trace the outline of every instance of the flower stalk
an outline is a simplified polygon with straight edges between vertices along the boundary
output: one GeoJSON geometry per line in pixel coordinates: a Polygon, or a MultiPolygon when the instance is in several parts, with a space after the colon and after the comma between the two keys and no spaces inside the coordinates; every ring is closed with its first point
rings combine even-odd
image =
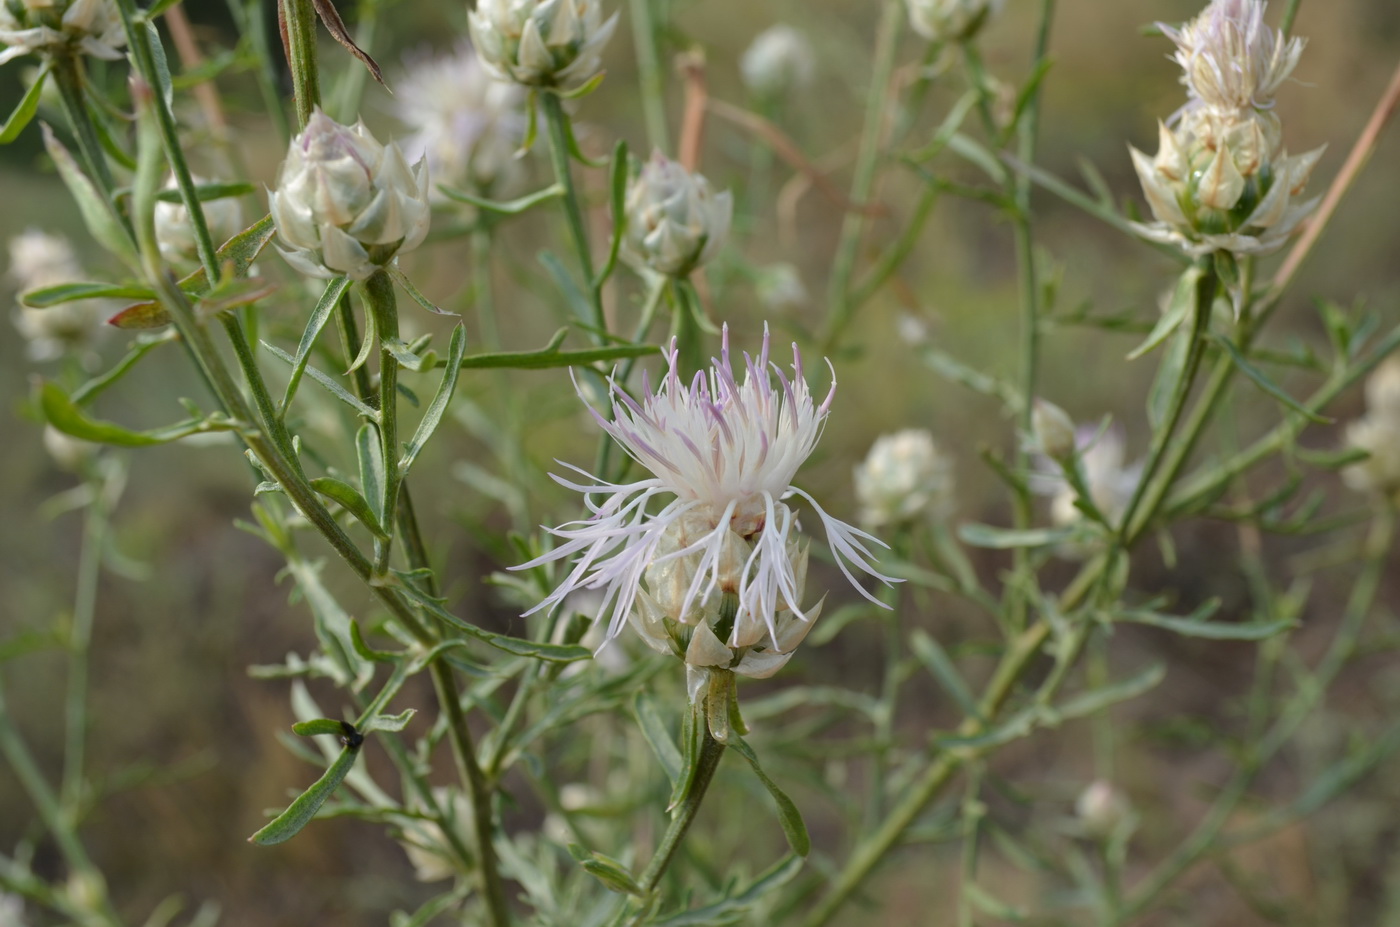
{"type": "Polygon", "coordinates": [[[560,97],[553,92],[540,92],[538,98],[544,113],[548,133],[551,163],[556,180],[564,189],[563,203],[571,241],[582,277],[582,288],[587,297],[592,316],[589,322],[601,333],[607,329],[600,288],[595,274],[591,247],[581,199],[571,167],[572,131],[560,97]]]}

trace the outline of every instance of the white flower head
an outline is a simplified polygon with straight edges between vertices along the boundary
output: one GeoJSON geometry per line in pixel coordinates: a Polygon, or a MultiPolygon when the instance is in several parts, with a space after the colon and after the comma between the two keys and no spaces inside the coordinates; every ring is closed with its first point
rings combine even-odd
{"type": "Polygon", "coordinates": [[[1365,388],[1368,409],[1367,414],[1346,426],[1346,437],[1349,447],[1367,452],[1368,458],[1343,468],[1342,475],[1347,485],[1358,491],[1389,494],[1400,491],[1400,357],[1391,356],[1376,369],[1367,380],[1365,388]]]}
{"type": "Polygon", "coordinates": [[[0,45],[6,46],[0,53],[0,65],[22,55],[58,52],[70,48],[106,60],[120,60],[123,54],[118,50],[126,44],[125,32],[115,0],[7,0],[0,3],[0,45]]]}
{"type": "Polygon", "coordinates": [[[432,57],[420,56],[408,63],[395,85],[394,107],[398,119],[413,132],[401,144],[410,161],[425,156],[434,182],[486,196],[509,189],[523,171],[515,155],[525,134],[524,93],[520,86],[494,79],[470,45],[462,41],[451,54],[432,57]]]}
{"type": "Polygon", "coordinates": [[[926,39],[943,42],[964,41],[972,38],[1001,5],[1002,0],[906,0],[911,26],[926,39]]]}
{"type": "Polygon", "coordinates": [[[555,476],[557,482],[586,495],[591,517],[546,530],[564,543],[516,570],[573,558],[570,574],[533,611],[556,606],[577,589],[601,589],[610,636],[618,634],[630,616],[649,646],[681,656],[694,668],[722,667],[751,676],[768,676],[787,660],[821,608],[802,606],[808,548],[788,499],[799,496],[811,506],[822,525],[839,568],[861,594],[875,601],[859,584],[851,566],[887,583],[896,581],[877,572],[867,541],[880,544],[876,538],[827,514],[810,495],[791,483],[820,438],[836,385],[819,404],[809,390],[795,344],[791,377],[770,361],[768,332],[757,358],[744,353],[744,380],[735,379],[726,325],[719,358],[687,384],[680,376],[675,342],[665,353],[670,367],[654,391],[646,377],[638,400],[611,379],[612,419],[589,407],[599,425],[653,475],[630,483],[612,484],[570,466],[588,479],[582,483],[555,476]]]}
{"type": "MultiPolygon", "coordinates": [[[[76,300],[39,309],[18,305],[13,320],[18,332],[28,341],[28,356],[35,361],[54,360],[68,353],[81,354],[104,332],[103,320],[112,307],[104,300],[76,300]]],[[[52,286],[81,281],[84,275],[73,249],[65,237],[32,228],[9,240],[9,275],[21,293],[52,286]]]]}
{"type": "Polygon", "coordinates": [[[424,160],[411,167],[397,144],[380,145],[361,122],[352,127],[343,126],[318,110],[291,143],[280,172],[277,190],[270,195],[270,209],[284,246],[278,248],[291,265],[309,276],[327,278],[343,274],[362,281],[389,264],[399,254],[419,246],[429,229],[428,170],[424,160]]]}
{"type": "MultiPolygon", "coordinates": [[[[173,203],[157,200],[154,211],[155,232],[160,253],[167,261],[179,267],[187,267],[199,262],[198,248],[193,223],[189,211],[183,203],[173,203]]],[[[237,199],[232,196],[201,202],[202,211],[214,245],[218,247],[243,230],[242,211],[237,199]]],[[[178,189],[173,175],[164,186],[168,190],[178,189]]],[[[208,183],[204,178],[194,177],[196,185],[208,183]]]]}
{"type": "Polygon", "coordinates": [[[1263,24],[1263,0],[1214,0],[1196,19],[1178,29],[1160,26],[1177,45],[1175,60],[1182,65],[1189,101],[1172,119],[1159,125],[1159,152],[1152,158],[1134,148],[1129,149],[1155,222],[1135,227],[1147,239],[1175,245],[1194,257],[1224,250],[1239,255],[1264,255],[1279,249],[1318,202],[1301,197],[1322,149],[1290,157],[1283,145],[1281,121],[1273,111],[1273,95],[1295,66],[1304,44],[1300,39],[1286,40],[1263,24]]]}
{"type": "Polygon", "coordinates": [[[953,477],[951,461],[937,447],[931,434],[924,429],[907,429],[878,438],[872,445],[864,461],[854,469],[855,494],[862,507],[861,523],[872,528],[895,524],[907,524],[923,516],[943,519],[951,512],[953,501],[953,477]]]}
{"type": "Polygon", "coordinates": [[[669,276],[684,277],[713,258],[725,243],[732,218],[733,206],[731,192],[713,193],[707,180],[656,151],[628,187],[624,205],[626,228],[622,248],[630,261],[669,276]]]}
{"type": "Polygon", "coordinates": [[[1121,791],[1105,780],[1100,779],[1092,782],[1078,797],[1075,803],[1075,812],[1086,834],[1097,839],[1109,839],[1125,824],[1129,822],[1133,815],[1131,804],[1121,791]]]}
{"type": "Polygon", "coordinates": [[[787,24],[777,24],[759,34],[740,58],[740,70],[745,86],[757,96],[772,99],[804,89],[812,83],[816,68],[816,57],[809,42],[801,32],[787,24]]]}
{"type": "Polygon", "coordinates": [[[1178,29],[1159,23],[1159,27],[1178,47],[1173,57],[1184,69],[1182,80],[1192,100],[1219,113],[1272,108],[1274,94],[1295,68],[1305,44],[1302,38],[1286,39],[1263,23],[1267,3],[1262,0],[1213,0],[1202,13],[1178,29]]]}
{"type": "Polygon", "coordinates": [[[525,86],[569,91],[581,87],[599,74],[602,68],[601,52],[618,24],[617,12],[604,21],[600,0],[479,0],[475,10],[467,15],[472,41],[487,69],[499,79],[525,86]]]}

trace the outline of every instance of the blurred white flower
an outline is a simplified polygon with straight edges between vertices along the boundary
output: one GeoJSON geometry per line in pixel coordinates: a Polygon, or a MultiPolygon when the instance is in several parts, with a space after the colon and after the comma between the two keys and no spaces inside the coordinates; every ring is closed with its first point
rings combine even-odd
{"type": "MultiPolygon", "coordinates": [[[[1074,435],[1077,456],[1071,460],[1078,465],[1080,475],[1094,505],[1111,526],[1118,526],[1142,478],[1142,462],[1125,465],[1125,437],[1118,427],[1079,426],[1074,435]]],[[[1042,457],[1037,463],[1037,472],[1032,479],[1032,488],[1039,493],[1051,496],[1050,514],[1054,524],[1061,527],[1076,524],[1084,515],[1075,505],[1079,495],[1063,474],[1061,464],[1042,457]]]]}
{"type": "MultiPolygon", "coordinates": [[[[154,211],[155,232],[160,252],[167,261],[179,267],[185,267],[198,262],[199,258],[192,220],[189,211],[184,204],[157,201],[154,211]]],[[[202,202],[202,209],[214,246],[219,247],[244,229],[242,211],[237,198],[225,197],[202,202]]],[[[168,190],[178,189],[175,180],[172,176],[164,187],[168,190]]],[[[195,185],[209,183],[204,178],[194,177],[195,185]]]]}
{"type": "Polygon", "coordinates": [[[755,286],[757,298],[768,311],[780,313],[790,313],[807,305],[809,295],[798,270],[792,263],[780,262],[758,269],[755,286]]]}
{"type": "Polygon", "coordinates": [[[812,83],[816,67],[816,56],[809,42],[801,32],[787,24],[777,24],[759,34],[743,54],[740,61],[741,74],[746,87],[758,97],[773,99],[804,89],[812,83]]]}
{"type": "Polygon", "coordinates": [[[873,528],[909,523],[921,517],[946,518],[952,509],[954,482],[951,462],[937,447],[931,434],[923,429],[907,429],[877,438],[865,458],[854,470],[855,493],[860,504],[862,525],[873,528]]]}
{"type": "Polygon", "coordinates": [[[601,51],[615,29],[619,15],[615,13],[605,21],[599,0],[479,0],[475,10],[468,14],[468,24],[473,44],[487,69],[498,78],[525,86],[570,91],[584,85],[601,71],[601,51]]]}
{"type": "Polygon", "coordinates": [[[1088,835],[1096,839],[1108,839],[1132,816],[1132,809],[1126,797],[1110,783],[1104,780],[1094,780],[1078,797],[1075,804],[1076,815],[1088,835]]]}
{"type": "Polygon", "coordinates": [[[1391,355],[1370,375],[1365,387],[1368,409],[1367,414],[1346,426],[1346,440],[1349,447],[1364,451],[1370,456],[1343,469],[1342,476],[1347,485],[1356,490],[1388,495],[1400,491],[1400,357],[1391,355]]]}
{"type": "Polygon", "coordinates": [[[1145,238],[1174,245],[1195,257],[1221,250],[1240,255],[1266,254],[1278,249],[1318,202],[1299,199],[1323,149],[1291,157],[1283,146],[1281,123],[1272,109],[1274,93],[1296,64],[1304,43],[1299,39],[1287,40],[1263,24],[1263,0],[1215,0],[1194,20],[1179,29],[1161,26],[1179,47],[1174,59],[1183,67],[1189,102],[1167,123],[1159,123],[1159,151],[1153,158],[1130,146],[1130,153],[1156,222],[1135,226],[1145,238]]]}
{"type": "Polygon", "coordinates": [[[74,48],[92,56],[108,60],[119,60],[123,57],[119,49],[126,44],[125,32],[115,0],[8,0],[0,4],[0,44],[6,46],[0,53],[0,65],[22,55],[74,48]]]}
{"type": "Polygon", "coordinates": [[[433,57],[421,56],[407,63],[395,86],[394,107],[398,119],[413,132],[401,144],[410,161],[425,156],[435,183],[481,195],[498,195],[511,187],[523,171],[515,154],[524,137],[526,122],[523,110],[524,92],[519,86],[494,79],[470,45],[462,41],[451,54],[433,57]]]}
{"type": "Polygon", "coordinates": [[[598,424],[653,476],[622,484],[610,483],[571,467],[586,478],[581,484],[556,476],[558,483],[585,494],[591,517],[547,530],[564,542],[559,547],[515,569],[574,559],[569,575],[532,611],[554,607],[578,589],[602,589],[610,634],[617,635],[630,616],[647,644],[682,658],[702,672],[717,666],[752,676],[768,676],[786,662],[820,610],[802,605],[808,551],[795,513],[784,501],[796,495],[810,504],[823,527],[839,568],[861,594],[875,601],[854,576],[850,565],[887,583],[895,580],[877,573],[867,541],[880,544],[874,537],[834,518],[791,481],[819,439],[835,388],[819,405],[809,391],[795,345],[792,377],[770,362],[767,332],[758,357],[744,356],[746,375],[742,384],[734,378],[726,326],[722,338],[721,357],[688,384],[680,378],[675,342],[666,353],[670,368],[654,392],[644,377],[640,401],[613,381],[611,418],[590,408],[598,424]],[[657,511],[648,511],[653,499],[672,498],[657,511]]]}
{"type": "MultiPolygon", "coordinates": [[[[73,472],[79,471],[101,450],[101,445],[72,437],[51,425],[45,425],[42,437],[43,446],[57,465],[62,469],[73,472]]],[[[4,921],[0,918],[0,927],[4,927],[4,921]]]]}
{"type": "Polygon", "coordinates": [[[732,218],[733,205],[730,191],[713,194],[707,181],[702,175],[692,173],[657,151],[643,166],[639,174],[628,186],[624,207],[626,227],[622,247],[629,260],[668,276],[683,277],[713,258],[724,244],[732,218]]]}
{"type": "MultiPolygon", "coordinates": [[[[39,309],[18,305],[13,319],[15,326],[28,343],[28,356],[35,361],[53,360],[68,353],[82,354],[104,331],[103,320],[112,307],[104,300],[77,300],[39,309]]],[[[65,237],[32,228],[9,240],[9,275],[21,293],[42,288],[81,281],[84,275],[73,249],[65,237]]]]}
{"type": "Polygon", "coordinates": [[[352,127],[342,126],[318,110],[291,144],[279,176],[277,189],[270,197],[270,208],[282,242],[281,253],[296,269],[310,276],[328,278],[342,273],[362,281],[392,262],[399,253],[409,251],[422,242],[429,229],[428,174],[426,163],[421,160],[411,169],[398,144],[380,145],[361,122],[352,127]]]}
{"type": "Polygon", "coordinates": [[[911,26],[921,35],[930,40],[943,42],[964,41],[972,38],[990,16],[996,13],[1003,0],[906,0],[911,26]]]}

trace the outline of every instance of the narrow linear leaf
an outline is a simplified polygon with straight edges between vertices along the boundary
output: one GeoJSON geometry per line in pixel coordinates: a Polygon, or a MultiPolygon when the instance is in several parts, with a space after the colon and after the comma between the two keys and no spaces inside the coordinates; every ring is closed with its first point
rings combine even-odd
{"type": "Polygon", "coordinates": [[[400,464],[401,471],[406,476],[409,469],[440,423],[456,388],[466,345],[466,332],[463,325],[457,324],[452,333],[446,367],[438,389],[408,445],[400,464]]]}
{"type": "Polygon", "coordinates": [[[292,371],[284,393],[280,414],[285,417],[303,375],[312,348],[350,282],[347,276],[338,276],[329,281],[326,288],[307,322],[292,362],[292,371]]]}
{"type": "Polygon", "coordinates": [[[162,428],[137,432],[109,422],[87,417],[65,392],[54,383],[42,382],[38,389],[40,406],[48,422],[65,434],[91,442],[130,447],[164,444],[192,434],[236,429],[235,423],[209,418],[191,419],[162,428]]]}
{"type": "Polygon", "coordinates": [[[422,307],[435,314],[459,318],[459,314],[445,310],[435,305],[422,294],[403,271],[394,266],[390,266],[388,270],[391,276],[410,297],[422,307]]]}
{"type": "Polygon", "coordinates": [[[795,804],[761,769],[757,756],[748,744],[736,734],[730,737],[729,745],[745,759],[774,800],[777,806],[779,821],[790,847],[798,856],[805,857],[810,853],[810,838],[800,813],[795,804]]]}
{"type": "Polygon", "coordinates": [[[100,298],[123,299],[154,299],[154,292],[146,287],[140,286],[112,284],[99,282],[75,282],[40,288],[28,291],[19,295],[19,302],[31,308],[40,309],[79,300],[100,298]]]}
{"type": "Polygon", "coordinates": [[[561,331],[560,335],[552,345],[543,350],[530,352],[504,352],[465,356],[461,362],[462,369],[507,369],[538,370],[588,365],[593,363],[656,355],[659,351],[655,345],[621,345],[562,351],[553,346],[562,341],[565,333],[561,331]]]}
{"type": "Polygon", "coordinates": [[[377,715],[368,720],[360,731],[365,734],[375,731],[385,731],[396,733],[403,731],[417,711],[413,708],[409,708],[395,715],[377,715]]]}
{"type": "Polygon", "coordinates": [[[1166,675],[1165,667],[1161,663],[1151,665],[1145,670],[1126,680],[1074,696],[1057,707],[1057,713],[1063,718],[1075,718],[1094,714],[1112,705],[1135,698],[1154,688],[1162,682],[1166,675]]]}
{"type": "MultiPolygon", "coordinates": [[[[209,183],[196,185],[194,191],[198,200],[204,202],[227,198],[233,198],[251,195],[257,193],[257,188],[251,183],[209,183]]],[[[156,194],[156,199],[162,202],[179,204],[184,203],[179,190],[174,189],[163,189],[156,194]]]]}
{"type": "Polygon", "coordinates": [[[966,523],[958,527],[958,534],[961,540],[971,546],[992,549],[1032,548],[1049,546],[1065,541],[1076,532],[1072,529],[1004,529],[978,523],[966,523]]]}
{"type": "Polygon", "coordinates": [[[614,148],[610,178],[610,202],[613,219],[613,231],[607,257],[603,266],[599,270],[592,283],[595,288],[601,287],[612,274],[616,266],[625,229],[625,200],[629,169],[629,157],[627,143],[623,140],[619,139],[614,148]]]}
{"type": "Polygon", "coordinates": [[[1178,328],[1162,358],[1150,389],[1147,404],[1148,420],[1154,430],[1161,426],[1170,408],[1177,384],[1184,373],[1194,335],[1192,327],[1184,326],[1178,328]]]}
{"type": "Polygon", "coordinates": [[[582,646],[541,643],[492,633],[471,624],[445,610],[439,602],[410,583],[402,582],[396,586],[434,617],[493,647],[514,655],[532,657],[552,662],[573,662],[592,658],[592,652],[582,646]]]}
{"type": "Polygon", "coordinates": [[[137,267],[139,263],[132,239],[110,200],[100,191],[82,170],[67,148],[59,141],[47,124],[41,123],[44,144],[60,175],[76,202],[85,224],[95,240],[112,254],[131,267],[137,267]]]}
{"type": "Polygon", "coordinates": [[[647,893],[626,866],[619,861],[603,854],[591,851],[577,844],[569,844],[568,848],[569,852],[585,871],[596,878],[612,891],[637,897],[644,897],[647,893]]]}
{"type": "Polygon", "coordinates": [[[249,838],[249,842],[262,846],[272,846],[286,841],[302,830],[350,772],[359,752],[358,748],[347,745],[328,769],[313,785],[304,792],[281,814],[249,838]]]}
{"type": "Polygon", "coordinates": [[[383,525],[384,513],[384,489],[386,484],[384,462],[375,426],[366,423],[356,432],[355,441],[361,486],[363,490],[363,497],[374,513],[379,524],[383,525]]]}
{"type": "Polygon", "coordinates": [[[387,541],[389,536],[366,500],[353,486],[332,477],[321,477],[310,480],[310,485],[319,493],[334,501],[348,511],[369,530],[374,536],[387,541]]]}
{"type": "MultiPolygon", "coordinates": [[[[347,391],[332,377],[317,368],[307,365],[304,372],[334,396],[352,408],[360,415],[371,420],[378,420],[378,412],[347,391]]],[[[264,341],[259,343],[275,357],[289,364],[293,364],[296,360],[284,351],[274,345],[264,341]]]]}
{"type": "Polygon", "coordinates": [[[684,910],[659,920],[650,921],[651,927],[710,927],[751,922],[745,919],[759,902],[792,880],[801,870],[805,863],[802,857],[795,855],[788,855],[760,876],[747,887],[722,900],[706,906],[684,910]]]}
{"type": "Polygon", "coordinates": [[[381,69],[371,56],[355,43],[339,14],[332,0],[313,0],[313,6],[320,19],[335,40],[345,48],[364,65],[379,84],[384,85],[381,69]]]}
{"type": "Polygon", "coordinates": [[[549,273],[575,318],[585,323],[590,320],[592,311],[590,302],[558,257],[548,250],[539,252],[539,260],[549,273]]]}
{"type": "Polygon", "coordinates": [[[1270,378],[1257,368],[1250,364],[1234,343],[1227,338],[1213,333],[1210,338],[1225,350],[1237,368],[1263,391],[1279,401],[1293,411],[1301,414],[1313,422],[1324,424],[1332,423],[1332,419],[1314,412],[1300,403],[1275,384],[1270,378]]]}
{"type": "Polygon", "coordinates": [[[295,735],[304,737],[308,736],[329,735],[342,736],[345,732],[343,721],[325,718],[319,718],[292,724],[292,730],[295,735]]]}
{"type": "Polygon", "coordinates": [[[669,781],[674,785],[678,779],[683,768],[683,759],[680,751],[676,746],[657,706],[655,699],[640,690],[633,700],[633,711],[640,730],[655,754],[669,781]]]}
{"type": "Polygon", "coordinates": [[[160,346],[171,342],[174,338],[163,336],[140,338],[126,356],[108,371],[88,381],[74,391],[70,398],[74,405],[80,407],[92,402],[99,395],[122,378],[149,352],[160,346]]]}
{"type": "Polygon", "coordinates": [[[367,643],[359,626],[358,622],[351,620],[349,624],[351,640],[355,652],[364,660],[372,662],[389,663],[398,663],[401,656],[392,652],[373,649],[367,643]]]}
{"type": "Polygon", "coordinates": [[[956,701],[966,716],[982,720],[982,714],[975,700],[962,677],[941,645],[932,637],[920,629],[916,629],[911,637],[910,641],[914,654],[930,673],[956,701]]]}
{"type": "Polygon", "coordinates": [[[1216,640],[1261,641],[1297,626],[1296,618],[1288,617],[1269,622],[1255,623],[1245,623],[1210,621],[1210,616],[1219,608],[1220,600],[1213,598],[1188,616],[1171,616],[1148,610],[1129,610],[1114,617],[1119,620],[1161,628],[1179,635],[1216,640]]]}
{"type": "Polygon", "coordinates": [[[526,211],[541,203],[564,196],[565,190],[563,185],[555,184],[544,189],[510,201],[494,201],[478,197],[471,194],[442,185],[438,185],[438,189],[448,198],[475,206],[486,211],[506,215],[517,215],[526,211]]]}
{"type": "Polygon", "coordinates": [[[1193,264],[1179,278],[1169,305],[1143,343],[1128,354],[1127,360],[1135,360],[1152,351],[1166,340],[1189,316],[1195,305],[1195,293],[1203,270],[1193,264]]]}
{"type": "Polygon", "coordinates": [[[51,67],[46,63],[38,73],[30,87],[0,129],[0,145],[8,144],[14,141],[28,125],[36,114],[45,84],[51,67]]]}

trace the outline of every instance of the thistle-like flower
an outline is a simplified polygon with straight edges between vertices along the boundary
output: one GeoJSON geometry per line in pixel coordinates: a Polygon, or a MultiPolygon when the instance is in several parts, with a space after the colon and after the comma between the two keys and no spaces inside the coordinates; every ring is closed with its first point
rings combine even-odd
{"type": "MultiPolygon", "coordinates": [[[[40,309],[19,305],[14,316],[15,326],[28,343],[30,360],[51,361],[68,353],[82,354],[102,332],[102,320],[110,305],[101,300],[75,300],[40,309]]],[[[52,235],[37,229],[30,229],[9,240],[10,275],[20,293],[82,280],[84,274],[70,243],[62,235],[52,235]]]]}
{"type": "Polygon", "coordinates": [[[475,10],[467,15],[472,41],[486,68],[499,79],[530,87],[570,91],[589,83],[601,70],[601,51],[616,28],[618,13],[604,20],[599,0],[480,0],[475,10]]]}
{"type": "Polygon", "coordinates": [[[1343,469],[1342,476],[1347,485],[1359,491],[1388,495],[1400,491],[1400,358],[1391,356],[1368,378],[1366,385],[1367,414],[1347,426],[1346,437],[1349,447],[1367,452],[1368,458],[1343,469]]]}
{"type": "Polygon", "coordinates": [[[362,281],[389,264],[398,254],[415,248],[425,237],[429,228],[428,169],[422,159],[411,168],[397,144],[379,145],[362,122],[347,128],[317,110],[291,145],[280,172],[277,190],[270,197],[270,208],[282,242],[281,253],[297,269],[313,277],[330,277],[343,274],[362,281]]]}
{"type": "MultiPolygon", "coordinates": [[[[157,201],[154,212],[154,222],[157,241],[160,252],[167,261],[179,267],[184,267],[197,263],[199,259],[193,224],[189,211],[184,204],[157,201]]],[[[221,245],[243,229],[242,212],[238,200],[230,196],[201,203],[204,217],[215,246],[221,245]]],[[[177,189],[173,176],[165,185],[167,190],[177,189]]],[[[194,177],[195,184],[207,183],[202,178],[194,177]]]]}
{"type": "Polygon", "coordinates": [[[524,136],[526,121],[523,111],[524,93],[519,86],[494,79],[470,45],[462,42],[450,56],[422,57],[409,63],[396,83],[395,112],[401,122],[413,131],[401,144],[409,159],[425,157],[435,182],[483,196],[495,195],[509,188],[522,172],[515,154],[524,136]]]}
{"type": "Polygon", "coordinates": [[[896,581],[877,572],[867,541],[880,544],[874,537],[827,514],[811,496],[790,482],[819,439],[836,387],[818,404],[809,391],[795,345],[792,377],[770,362],[768,334],[757,357],[744,356],[746,374],[742,384],[734,376],[725,327],[720,358],[688,384],[681,379],[675,343],[665,352],[670,368],[654,392],[645,378],[640,401],[612,380],[612,419],[589,407],[599,425],[653,476],[628,483],[611,483],[570,467],[587,478],[581,483],[555,476],[562,485],[587,495],[591,517],[548,530],[564,543],[517,570],[574,558],[573,568],[557,588],[531,611],[554,607],[579,588],[603,590],[600,620],[606,615],[611,637],[630,619],[648,645],[681,658],[691,667],[692,696],[712,666],[755,677],[769,676],[787,661],[819,613],[820,606],[802,606],[808,548],[788,499],[799,496],[812,506],[843,574],[867,598],[851,567],[889,583],[896,581]],[[671,497],[658,511],[651,511],[653,501],[671,497]]]}
{"type": "Polygon", "coordinates": [[[1001,5],[1001,0],[906,0],[911,26],[921,35],[930,40],[944,42],[965,41],[972,38],[1001,5]]]}
{"type": "Polygon", "coordinates": [[[816,57],[809,42],[799,30],[785,24],[777,24],[759,34],[740,58],[741,75],[746,86],[756,96],[767,99],[776,99],[811,85],[816,70],[816,57]]]}
{"type": "Polygon", "coordinates": [[[1264,0],[1215,0],[1194,20],[1178,29],[1161,28],[1179,46],[1174,59],[1183,67],[1189,102],[1168,123],[1159,124],[1159,153],[1152,158],[1132,147],[1131,155],[1156,222],[1137,228],[1148,239],[1174,244],[1195,257],[1220,250],[1240,255],[1266,254],[1278,249],[1317,203],[1299,199],[1323,149],[1290,157],[1282,143],[1281,122],[1272,110],[1274,93],[1295,67],[1304,43],[1299,39],[1286,40],[1263,23],[1264,0]]]}
{"type": "Polygon", "coordinates": [[[638,176],[629,184],[625,201],[626,229],[622,245],[628,260],[668,276],[683,277],[716,256],[727,236],[734,208],[729,190],[713,195],[706,179],[667,159],[658,150],[643,166],[638,176]]]}
{"type": "Polygon", "coordinates": [[[855,494],[861,505],[861,523],[872,528],[896,524],[907,524],[921,517],[944,518],[951,512],[953,501],[953,482],[952,463],[937,447],[931,434],[923,429],[907,429],[878,438],[871,447],[864,461],[854,469],[855,494]]]}
{"type": "Polygon", "coordinates": [[[50,53],[70,49],[108,60],[118,60],[123,56],[119,50],[126,42],[124,27],[114,0],[7,0],[0,3],[0,43],[7,47],[0,51],[0,65],[22,55],[50,53]]]}

